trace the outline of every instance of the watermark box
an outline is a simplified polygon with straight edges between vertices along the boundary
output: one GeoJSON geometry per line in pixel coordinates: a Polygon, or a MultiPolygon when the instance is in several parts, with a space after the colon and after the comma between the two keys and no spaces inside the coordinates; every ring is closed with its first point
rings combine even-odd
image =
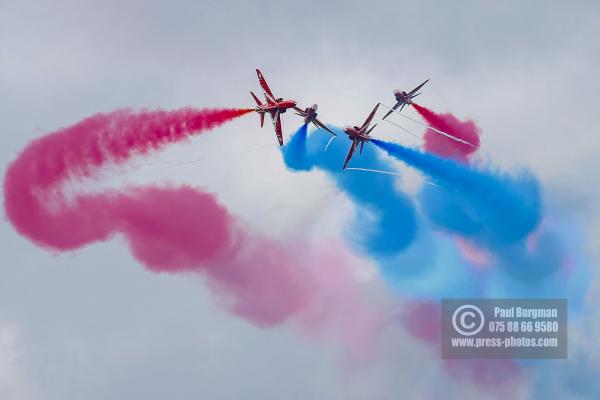
{"type": "Polygon", "coordinates": [[[442,358],[460,358],[464,359],[481,358],[507,358],[556,359],[567,358],[567,299],[442,299],[442,343],[441,348],[442,358]]]}

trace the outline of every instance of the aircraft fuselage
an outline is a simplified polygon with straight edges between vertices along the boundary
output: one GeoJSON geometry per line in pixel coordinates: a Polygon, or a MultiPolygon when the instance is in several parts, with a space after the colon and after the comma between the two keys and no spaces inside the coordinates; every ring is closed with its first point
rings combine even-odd
{"type": "Polygon", "coordinates": [[[412,100],[405,91],[401,91],[397,90],[395,92],[394,90],[395,97],[397,101],[401,101],[408,104],[412,104],[413,101],[412,100]]]}
{"type": "Polygon", "coordinates": [[[344,128],[344,132],[348,135],[349,140],[367,141],[371,141],[371,137],[362,132],[359,127],[355,127],[351,128],[344,128]]]}
{"type": "Polygon", "coordinates": [[[309,107],[304,110],[305,115],[304,122],[307,123],[314,121],[316,119],[317,115],[316,109],[313,107],[309,107]]]}
{"type": "Polygon", "coordinates": [[[296,106],[296,102],[293,100],[281,100],[276,103],[272,104],[267,104],[255,107],[255,111],[260,112],[275,112],[279,111],[279,113],[284,113],[287,109],[292,108],[296,106]]]}

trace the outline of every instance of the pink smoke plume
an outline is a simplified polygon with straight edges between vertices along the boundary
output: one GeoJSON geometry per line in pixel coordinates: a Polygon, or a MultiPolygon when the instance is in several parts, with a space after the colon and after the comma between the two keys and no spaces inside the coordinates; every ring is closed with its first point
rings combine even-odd
{"type": "Polygon", "coordinates": [[[123,163],[133,157],[210,129],[251,111],[246,109],[228,109],[204,110],[184,109],[176,111],[145,111],[136,113],[126,110],[92,116],[70,127],[56,131],[32,142],[8,168],[4,182],[4,205],[7,216],[18,232],[41,246],[61,251],[68,251],[121,234],[128,243],[134,257],[153,272],[181,273],[200,272],[206,277],[220,304],[231,312],[260,326],[272,326],[293,318],[295,324],[316,335],[331,332],[354,349],[365,350],[373,334],[377,321],[363,302],[347,267],[347,260],[338,251],[334,254],[313,250],[299,242],[287,245],[244,230],[241,225],[212,195],[191,187],[129,187],[124,190],[99,193],[78,193],[69,196],[62,190],[65,183],[86,178],[96,179],[98,169],[106,164],[123,163]],[[338,310],[340,315],[332,314],[329,310],[338,310]]]}
{"type": "Polygon", "coordinates": [[[85,119],[74,125],[49,134],[33,141],[8,168],[4,181],[5,209],[10,220],[19,232],[40,245],[60,250],[76,248],[91,241],[105,239],[109,233],[102,218],[105,208],[95,202],[101,201],[97,197],[81,196],[72,200],[73,207],[64,208],[68,200],[59,187],[69,179],[76,180],[87,177],[92,177],[98,168],[110,162],[121,163],[135,155],[140,155],[174,142],[180,141],[192,135],[212,128],[251,111],[247,109],[226,109],[208,110],[183,109],[176,111],[146,111],[135,113],[128,110],[121,110],[106,114],[98,114],[85,119]]]}
{"type": "Polygon", "coordinates": [[[413,103],[414,108],[426,121],[431,126],[435,128],[472,144],[473,146],[453,140],[438,133],[430,129],[426,130],[424,137],[425,142],[424,147],[426,151],[463,162],[467,162],[469,156],[479,148],[480,144],[480,132],[478,127],[472,120],[461,121],[453,115],[449,113],[443,114],[439,114],[419,104],[413,103]]]}

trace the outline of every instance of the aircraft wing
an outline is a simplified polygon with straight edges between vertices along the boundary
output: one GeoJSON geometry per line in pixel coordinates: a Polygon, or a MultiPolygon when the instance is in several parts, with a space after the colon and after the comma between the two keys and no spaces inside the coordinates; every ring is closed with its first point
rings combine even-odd
{"type": "Polygon", "coordinates": [[[361,131],[367,127],[371,122],[380,104],[381,103],[378,103],[367,118],[363,124],[360,129],[361,131]]]}
{"type": "Polygon", "coordinates": [[[271,91],[264,77],[259,69],[255,69],[258,77],[259,82],[265,93],[265,95],[268,99],[270,96],[270,99],[274,101],[274,97],[275,97],[271,91]]]}
{"type": "Polygon", "coordinates": [[[329,132],[331,135],[336,136],[337,136],[336,134],[317,118],[315,118],[314,117],[313,122],[316,126],[329,132]]]}
{"type": "Polygon", "coordinates": [[[356,139],[355,141],[354,139],[350,148],[344,163],[343,168],[344,169],[346,169],[347,166],[352,157],[356,147],[357,143],[356,139]]]}
{"type": "Polygon", "coordinates": [[[386,113],[382,119],[383,120],[385,120],[393,111],[397,110],[397,108],[404,105],[404,101],[400,100],[402,101],[399,101],[386,113]]]}
{"type": "Polygon", "coordinates": [[[273,113],[271,113],[272,121],[278,141],[281,147],[283,144],[282,126],[281,123],[280,114],[278,110],[277,112],[273,113]]]}
{"type": "Polygon", "coordinates": [[[300,116],[305,117],[307,116],[307,113],[303,110],[296,106],[294,106],[293,109],[295,110],[296,114],[300,116]]]}
{"type": "Polygon", "coordinates": [[[428,78],[427,80],[422,83],[415,88],[407,94],[410,96],[414,94],[420,90],[429,80],[428,78]]]}

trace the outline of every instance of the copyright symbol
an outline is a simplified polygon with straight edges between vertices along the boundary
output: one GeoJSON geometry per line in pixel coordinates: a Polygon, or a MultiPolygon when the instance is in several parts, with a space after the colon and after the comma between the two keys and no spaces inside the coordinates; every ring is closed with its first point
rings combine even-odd
{"type": "Polygon", "coordinates": [[[452,324],[456,332],[464,336],[472,336],[480,332],[483,327],[485,322],[483,313],[480,308],[476,307],[477,306],[467,304],[461,306],[455,310],[452,316],[452,324]]]}

